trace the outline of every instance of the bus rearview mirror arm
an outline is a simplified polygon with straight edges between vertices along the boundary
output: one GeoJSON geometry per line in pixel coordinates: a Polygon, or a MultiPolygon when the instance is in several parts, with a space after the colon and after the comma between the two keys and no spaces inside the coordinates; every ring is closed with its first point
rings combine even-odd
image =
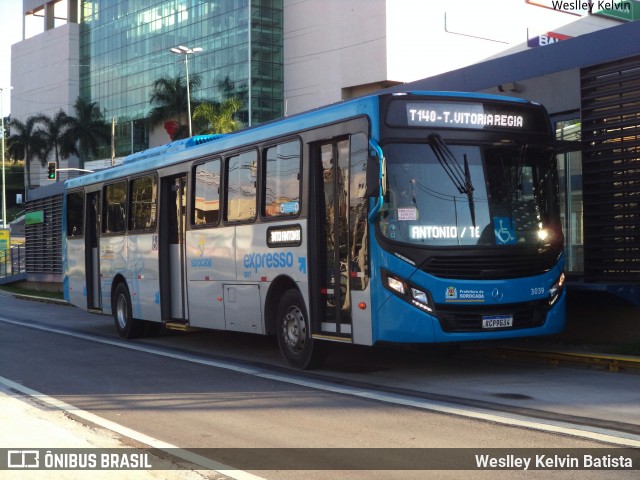
{"type": "Polygon", "coordinates": [[[372,223],[382,207],[386,190],[386,160],[380,146],[374,139],[370,139],[369,144],[371,148],[373,156],[377,156],[379,160],[379,174],[377,180],[377,201],[370,213],[368,219],[372,223]]]}

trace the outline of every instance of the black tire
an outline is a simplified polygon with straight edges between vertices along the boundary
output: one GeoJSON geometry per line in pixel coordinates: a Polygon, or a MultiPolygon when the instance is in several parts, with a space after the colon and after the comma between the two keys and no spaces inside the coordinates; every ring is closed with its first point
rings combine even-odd
{"type": "Polygon", "coordinates": [[[320,367],[326,359],[328,350],[325,342],[314,340],[311,336],[311,332],[303,298],[299,291],[295,289],[289,289],[280,300],[277,308],[276,327],[278,343],[281,353],[288,365],[300,369],[310,369],[320,367]]]}
{"type": "Polygon", "coordinates": [[[143,334],[145,326],[144,323],[133,318],[132,313],[132,309],[130,295],[126,284],[120,281],[115,288],[112,299],[112,312],[116,328],[121,338],[130,339],[139,337],[143,334]]]}

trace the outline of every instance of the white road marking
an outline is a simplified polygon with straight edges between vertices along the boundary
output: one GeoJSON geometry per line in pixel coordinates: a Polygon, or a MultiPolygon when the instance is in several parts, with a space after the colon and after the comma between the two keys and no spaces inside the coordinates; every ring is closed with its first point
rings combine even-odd
{"type": "Polygon", "coordinates": [[[72,405],[12,381],[0,375],[0,383],[8,388],[33,398],[39,402],[70,414],[131,439],[157,449],[165,451],[179,458],[238,480],[265,480],[265,479],[240,470],[236,470],[231,467],[180,448],[119,424],[78,408],[72,405]]]}
{"type": "MultiPolygon", "coordinates": [[[[58,328],[21,322],[0,317],[1,322],[68,336],[108,345],[232,371],[271,380],[314,389],[431,411],[506,425],[527,428],[545,432],[555,433],[627,447],[640,447],[640,435],[558,421],[541,419],[505,412],[500,413],[478,407],[461,407],[453,403],[419,398],[403,395],[335,384],[329,381],[305,379],[282,373],[276,373],[257,367],[245,366],[228,361],[206,359],[193,355],[172,352],[153,347],[116,340],[107,339],[92,335],[68,331],[58,328]]],[[[232,475],[221,471],[226,475],[232,475]]]]}

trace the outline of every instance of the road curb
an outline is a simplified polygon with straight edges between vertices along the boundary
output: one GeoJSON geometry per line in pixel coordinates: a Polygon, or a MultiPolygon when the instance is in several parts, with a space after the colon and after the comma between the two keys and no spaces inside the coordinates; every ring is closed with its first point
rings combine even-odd
{"type": "Polygon", "coordinates": [[[71,306],[71,304],[65,300],[38,296],[36,295],[32,295],[13,293],[9,294],[15,298],[25,300],[42,302],[43,303],[47,303],[71,306]]]}
{"type": "Polygon", "coordinates": [[[624,355],[593,353],[584,353],[565,351],[554,351],[530,349],[512,348],[497,348],[493,350],[494,354],[500,358],[511,359],[517,359],[538,360],[543,361],[551,365],[568,364],[577,364],[606,369],[611,372],[618,372],[621,370],[640,370],[640,357],[636,357],[624,355]]]}

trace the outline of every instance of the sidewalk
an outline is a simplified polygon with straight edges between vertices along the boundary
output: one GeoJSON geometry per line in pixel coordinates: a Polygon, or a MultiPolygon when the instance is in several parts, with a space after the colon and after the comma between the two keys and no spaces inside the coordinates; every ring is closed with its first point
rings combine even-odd
{"type": "MultiPolygon", "coordinates": [[[[113,433],[102,429],[90,427],[68,417],[61,411],[40,406],[28,398],[0,388],[0,448],[17,449],[31,449],[36,448],[47,449],[70,448],[74,449],[93,448],[127,448],[113,433]]],[[[221,479],[226,477],[214,472],[148,470],[144,471],[124,470],[0,470],[0,480],[17,479],[72,480],[78,479],[101,480],[184,480],[221,479]]]]}

